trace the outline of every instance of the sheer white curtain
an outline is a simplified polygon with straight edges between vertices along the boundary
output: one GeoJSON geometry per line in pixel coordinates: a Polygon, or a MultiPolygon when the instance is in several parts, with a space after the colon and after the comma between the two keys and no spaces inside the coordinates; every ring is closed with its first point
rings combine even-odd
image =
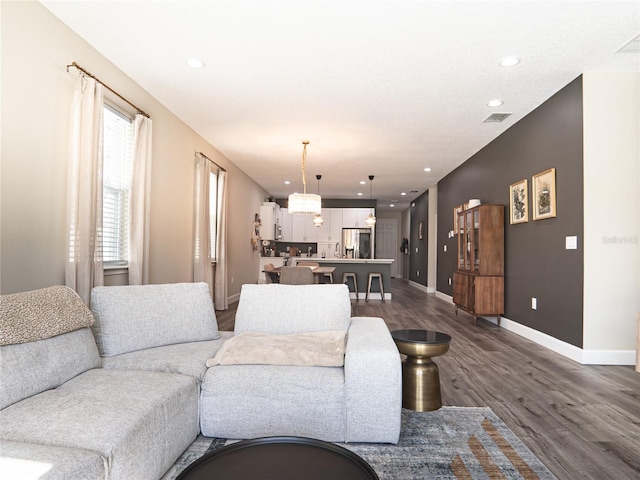
{"type": "Polygon", "coordinates": [[[129,239],[129,258],[128,262],[129,284],[134,285],[149,284],[149,233],[150,211],[151,170],[152,148],[152,120],[141,114],[136,114],[134,121],[133,152],[133,170],[130,194],[129,239]]]}
{"type": "Polygon", "coordinates": [[[194,259],[193,282],[208,282],[217,310],[224,310],[228,308],[227,291],[226,229],[226,185],[227,173],[206,157],[197,152],[196,157],[196,173],[194,207],[195,222],[194,243],[194,259]],[[212,193],[215,197],[211,198],[212,193]]]}
{"type": "Polygon", "coordinates": [[[210,210],[209,212],[210,201],[209,197],[210,189],[210,178],[212,171],[213,164],[205,157],[197,153],[196,158],[195,192],[194,205],[195,224],[194,241],[194,259],[193,282],[206,282],[209,286],[211,294],[214,294],[213,283],[213,270],[210,243],[211,234],[209,226],[210,210]]]}
{"type": "Polygon", "coordinates": [[[226,220],[227,192],[226,186],[227,172],[220,169],[217,178],[217,213],[216,217],[217,225],[216,248],[215,285],[215,290],[214,297],[216,310],[224,310],[228,309],[227,277],[226,238],[226,220]]]}
{"type": "Polygon", "coordinates": [[[67,181],[67,225],[68,239],[65,278],[66,285],[75,290],[88,306],[92,287],[103,285],[102,241],[102,199],[103,195],[102,174],[102,132],[103,86],[91,78],[80,76],[77,83],[72,105],[67,181]]]}

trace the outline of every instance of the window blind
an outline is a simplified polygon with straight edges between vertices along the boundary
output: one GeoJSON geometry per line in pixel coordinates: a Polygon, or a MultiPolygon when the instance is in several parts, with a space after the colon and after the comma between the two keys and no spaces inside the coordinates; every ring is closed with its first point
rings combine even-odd
{"type": "Polygon", "coordinates": [[[133,129],[132,120],[125,115],[109,105],[105,104],[103,114],[103,260],[105,264],[120,265],[126,265],[128,261],[129,219],[129,195],[132,172],[132,151],[133,129]]]}
{"type": "Polygon", "coordinates": [[[209,235],[211,258],[212,262],[215,262],[217,258],[216,250],[217,236],[217,216],[218,202],[217,173],[212,172],[210,173],[209,196],[209,215],[210,237],[209,235]]]}

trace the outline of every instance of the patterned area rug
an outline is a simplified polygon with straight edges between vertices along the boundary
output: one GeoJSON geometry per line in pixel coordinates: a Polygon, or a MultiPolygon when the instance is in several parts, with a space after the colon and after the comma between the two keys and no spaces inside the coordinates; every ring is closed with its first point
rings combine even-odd
{"type": "MultiPolygon", "coordinates": [[[[542,463],[488,407],[444,407],[434,412],[415,412],[403,409],[400,441],[397,445],[379,444],[339,444],[364,458],[374,469],[381,480],[471,479],[512,479],[539,480],[556,479],[542,463]]],[[[224,439],[215,439],[199,436],[161,480],[173,480],[188,465],[206,453],[231,442],[224,439]]]]}

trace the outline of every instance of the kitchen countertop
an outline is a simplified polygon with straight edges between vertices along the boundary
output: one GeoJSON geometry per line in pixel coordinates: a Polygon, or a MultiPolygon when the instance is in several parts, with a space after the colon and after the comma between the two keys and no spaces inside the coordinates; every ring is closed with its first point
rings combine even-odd
{"type": "MultiPolygon", "coordinates": [[[[304,257],[304,260],[297,260],[300,261],[312,261],[320,263],[334,263],[357,264],[390,264],[394,262],[394,259],[365,259],[343,258],[333,258],[329,257],[325,258],[308,257],[304,257]]],[[[295,257],[298,258],[303,258],[301,257],[295,257]]]]}

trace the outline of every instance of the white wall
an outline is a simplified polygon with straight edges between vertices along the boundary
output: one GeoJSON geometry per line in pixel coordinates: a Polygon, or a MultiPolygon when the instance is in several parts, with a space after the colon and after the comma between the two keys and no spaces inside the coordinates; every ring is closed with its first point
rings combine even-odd
{"type": "Polygon", "coordinates": [[[630,360],[635,360],[630,355],[635,348],[636,328],[636,312],[640,310],[640,196],[640,75],[617,73],[587,73],[583,75],[584,115],[584,350],[587,357],[591,356],[598,364],[597,357],[608,352],[619,352],[630,360]]]}
{"type": "Polygon", "coordinates": [[[66,183],[66,167],[69,109],[76,73],[66,73],[66,65],[75,61],[151,115],[154,129],[151,207],[150,279],[151,283],[191,282],[192,267],[194,152],[201,151],[228,171],[229,201],[228,219],[229,297],[237,296],[243,283],[255,283],[259,256],[250,246],[251,223],[267,193],[219,152],[37,2],[1,2],[2,107],[1,130],[0,291],[4,294],[64,283],[66,183]]]}

